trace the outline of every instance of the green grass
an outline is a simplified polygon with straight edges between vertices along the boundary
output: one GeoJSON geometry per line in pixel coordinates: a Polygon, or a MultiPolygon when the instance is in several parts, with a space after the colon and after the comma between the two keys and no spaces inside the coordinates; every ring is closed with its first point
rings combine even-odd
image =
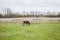
{"type": "Polygon", "coordinates": [[[52,23],[53,22],[48,23],[44,23],[36,24],[32,24],[29,26],[30,25],[25,25],[23,26],[22,24],[18,23],[10,23],[0,22],[0,40],[60,40],[60,23],[54,23],[56,22],[52,23]]]}

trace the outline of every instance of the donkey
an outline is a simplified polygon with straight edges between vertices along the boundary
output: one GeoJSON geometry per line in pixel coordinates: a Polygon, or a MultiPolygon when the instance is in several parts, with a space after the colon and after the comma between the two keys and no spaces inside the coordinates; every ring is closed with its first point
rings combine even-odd
{"type": "Polygon", "coordinates": [[[27,24],[30,25],[30,22],[28,21],[23,21],[23,25],[27,24]]]}

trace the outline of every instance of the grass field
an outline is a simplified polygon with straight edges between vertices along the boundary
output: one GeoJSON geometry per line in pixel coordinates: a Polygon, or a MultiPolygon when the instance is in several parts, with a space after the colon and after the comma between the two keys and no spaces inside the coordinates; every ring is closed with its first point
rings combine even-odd
{"type": "Polygon", "coordinates": [[[9,23],[5,22],[0,22],[0,40],[60,40],[60,22],[56,22],[58,23],[54,22],[44,23],[36,24],[32,24],[29,26],[30,25],[25,25],[23,26],[22,24],[18,23],[11,23],[7,22],[9,23]]]}

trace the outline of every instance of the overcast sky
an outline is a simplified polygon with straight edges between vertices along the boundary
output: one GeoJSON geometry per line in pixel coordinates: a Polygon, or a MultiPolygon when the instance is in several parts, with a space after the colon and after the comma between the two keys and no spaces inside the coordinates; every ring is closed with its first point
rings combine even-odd
{"type": "Polygon", "coordinates": [[[14,11],[60,11],[60,0],[0,0],[0,10],[3,8],[10,8],[14,11]]]}

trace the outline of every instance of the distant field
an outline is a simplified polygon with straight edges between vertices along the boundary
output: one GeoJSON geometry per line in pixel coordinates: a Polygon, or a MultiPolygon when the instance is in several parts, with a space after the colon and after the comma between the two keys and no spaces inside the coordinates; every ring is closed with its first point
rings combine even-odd
{"type": "Polygon", "coordinates": [[[37,24],[36,23],[34,24],[31,23],[30,27],[29,25],[24,25],[23,27],[22,23],[16,22],[17,23],[11,22],[0,22],[0,40],[60,40],[60,21],[51,21],[43,22],[43,21],[37,24]]]}
{"type": "Polygon", "coordinates": [[[53,22],[60,21],[60,18],[0,18],[0,22],[17,22],[21,23],[25,20],[27,20],[31,22],[32,23],[40,23],[50,21],[55,21],[53,22]]]}

